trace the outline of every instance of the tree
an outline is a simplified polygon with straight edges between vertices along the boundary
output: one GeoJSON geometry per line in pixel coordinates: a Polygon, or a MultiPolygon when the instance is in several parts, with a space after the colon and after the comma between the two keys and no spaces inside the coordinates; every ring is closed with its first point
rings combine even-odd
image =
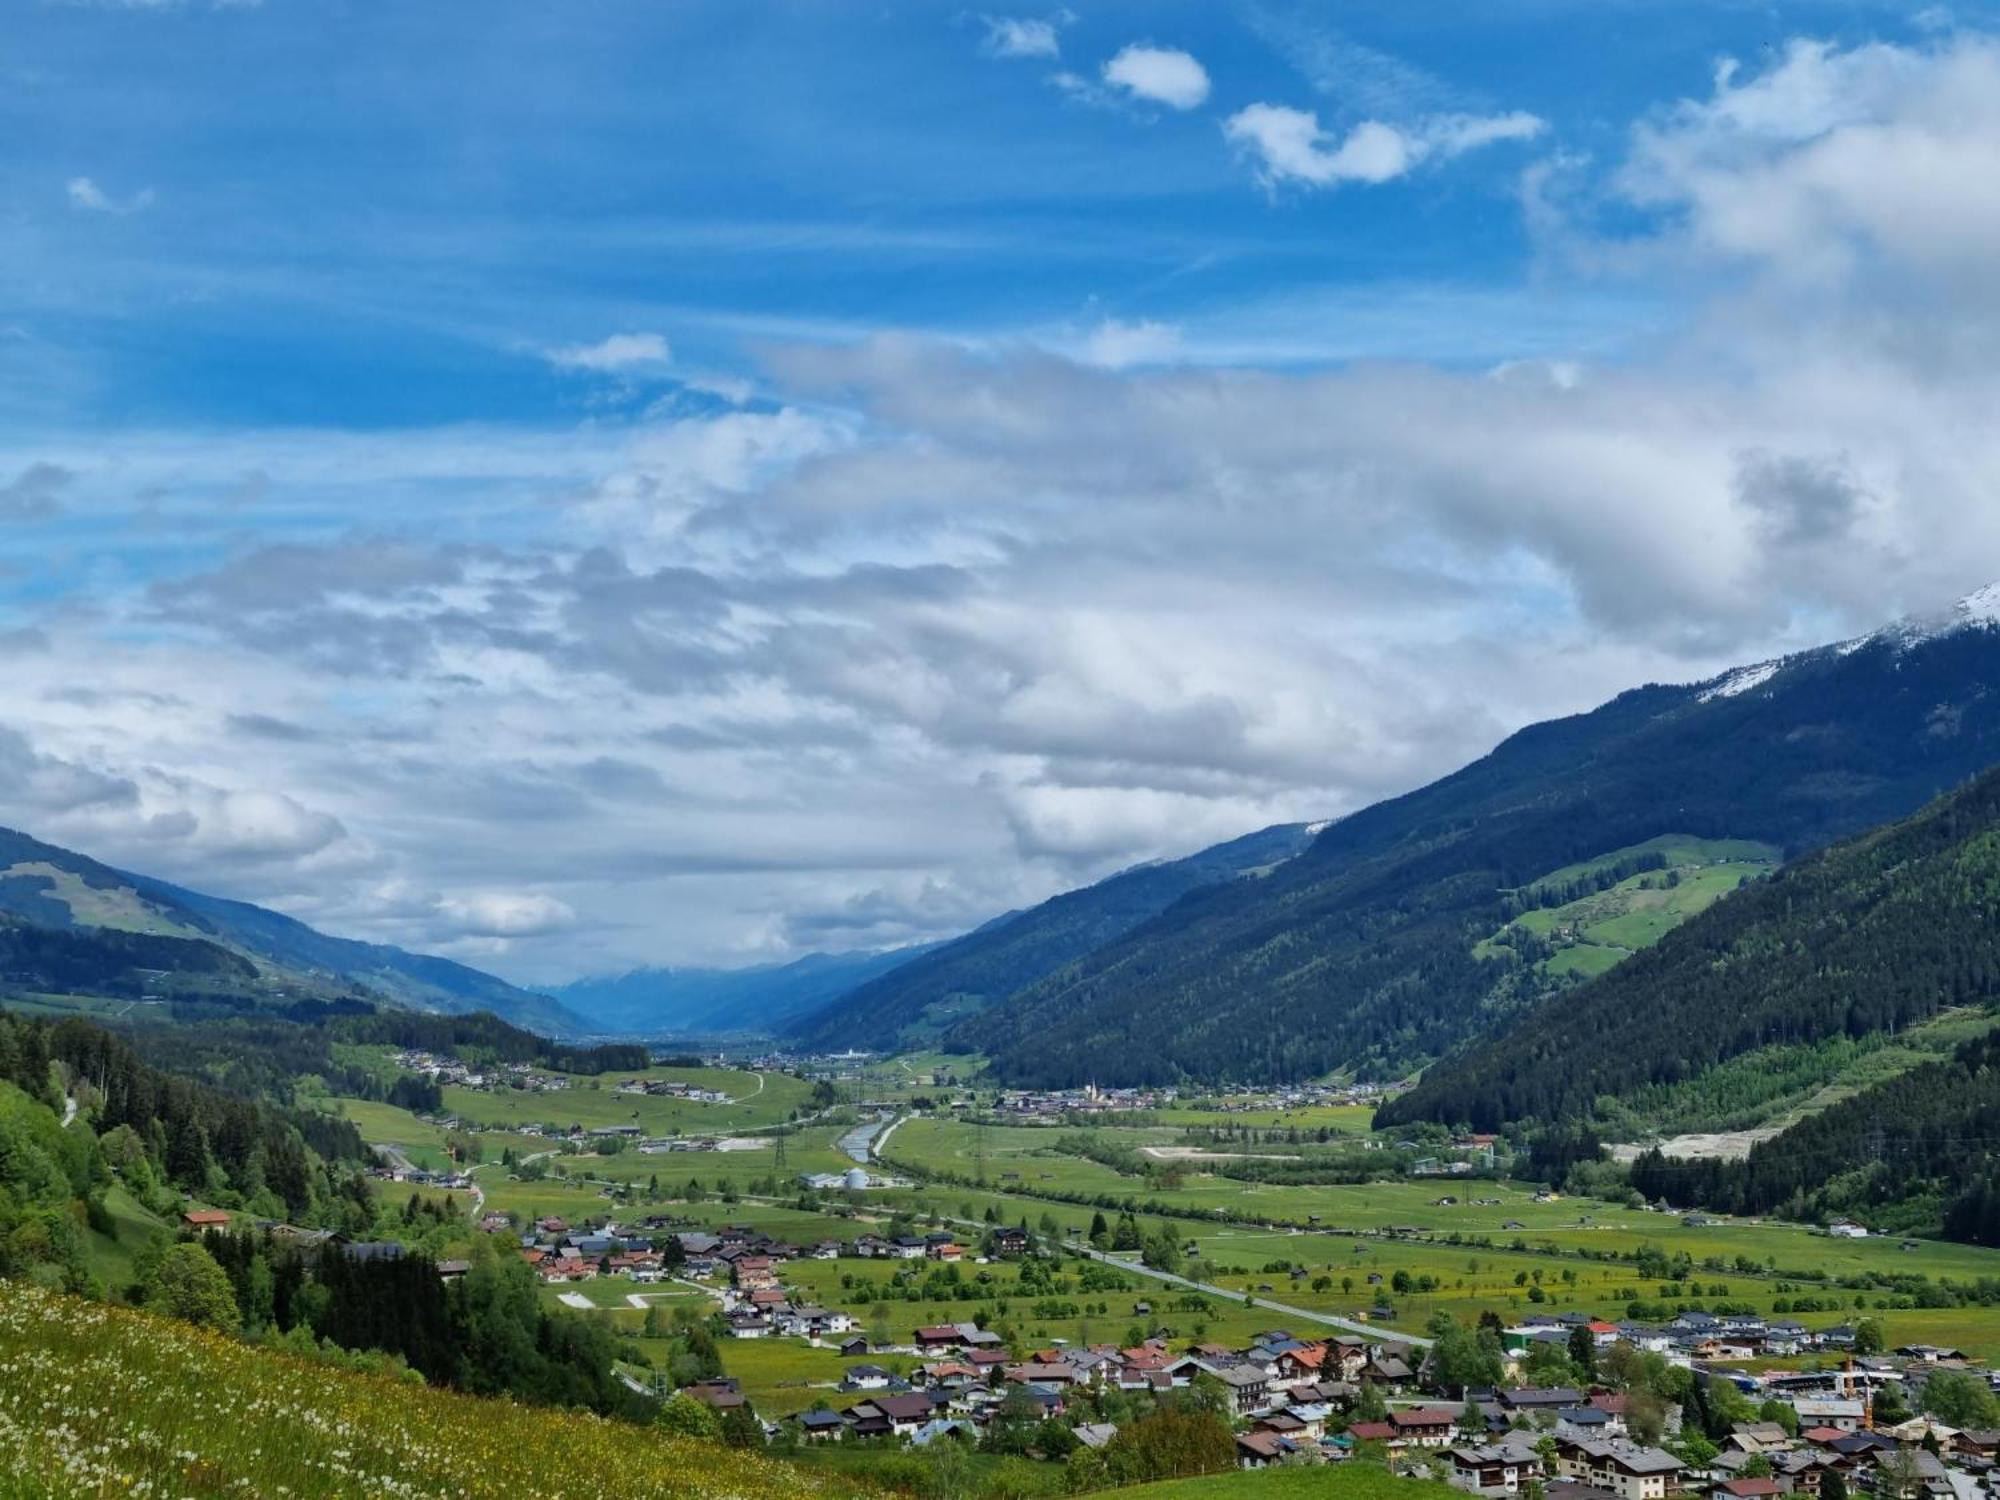
{"type": "Polygon", "coordinates": [[[722,1417],[720,1423],[722,1443],[734,1448],[762,1447],[764,1439],[762,1427],[749,1403],[745,1402],[728,1410],[722,1417]]]}
{"type": "Polygon", "coordinates": [[[1473,1330],[1446,1314],[1440,1313],[1431,1320],[1428,1330],[1434,1340],[1428,1369],[1431,1383],[1441,1391],[1456,1393],[1474,1387],[1498,1385],[1502,1377],[1503,1366],[1497,1337],[1485,1329],[1473,1330]]]}
{"type": "Polygon", "coordinates": [[[1387,1404],[1380,1390],[1373,1381],[1364,1378],[1354,1404],[1352,1417],[1355,1422],[1379,1422],[1387,1419],[1388,1412],[1387,1404]]]}
{"type": "Polygon", "coordinates": [[[1854,1336],[1854,1352],[1858,1355],[1879,1355],[1885,1346],[1883,1330],[1879,1319],[1867,1318],[1859,1321],[1855,1327],[1854,1336]]]}
{"type": "Polygon", "coordinates": [[[162,1255],[145,1285],[145,1302],[152,1310],[187,1321],[233,1330],[240,1324],[240,1313],[229,1277],[212,1255],[198,1243],[175,1244],[162,1255]]]}
{"type": "Polygon", "coordinates": [[[662,1430],[675,1436],[716,1441],[722,1437],[722,1426],[714,1408],[681,1391],[661,1405],[654,1422],[662,1430]]]}
{"type": "Polygon", "coordinates": [[[1820,1500],[1849,1500],[1845,1478],[1837,1469],[1827,1469],[1822,1473],[1819,1494],[1820,1500]]]}
{"type": "Polygon", "coordinates": [[[1877,1463],[1878,1494],[1898,1500],[1907,1500],[1921,1489],[1923,1478],[1921,1463],[1917,1455],[1919,1450],[1911,1447],[1899,1447],[1885,1454],[1877,1463]]]}
{"type": "Polygon", "coordinates": [[[1101,1251],[1111,1249],[1111,1233],[1109,1224],[1101,1210],[1094,1213],[1088,1235],[1089,1244],[1101,1251]]]}
{"type": "Polygon", "coordinates": [[[1587,1383],[1594,1379],[1596,1360],[1595,1336],[1587,1326],[1578,1326],[1570,1332],[1568,1343],[1569,1359],[1575,1367],[1582,1382],[1587,1383]]]}
{"type": "Polygon", "coordinates": [[[1961,1429],[1991,1429],[2000,1425],[2000,1405],[1985,1382],[1964,1371],[1940,1370],[1931,1374],[1923,1386],[1921,1401],[1922,1409],[1949,1426],[1961,1429]]]}

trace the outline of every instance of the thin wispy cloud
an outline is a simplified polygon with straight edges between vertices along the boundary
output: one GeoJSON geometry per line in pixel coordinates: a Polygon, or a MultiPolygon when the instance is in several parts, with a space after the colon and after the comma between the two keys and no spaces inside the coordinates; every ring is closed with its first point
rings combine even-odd
{"type": "Polygon", "coordinates": [[[982,18],[987,30],[981,46],[991,56],[1013,59],[1053,59],[1059,57],[1061,50],[1057,19],[986,16],[982,18]]]}
{"type": "Polygon", "coordinates": [[[90,176],[77,176],[66,182],[65,191],[67,200],[73,208],[83,211],[115,215],[125,215],[141,211],[153,203],[155,194],[151,188],[143,189],[121,199],[108,193],[90,176]]]}
{"type": "Polygon", "coordinates": [[[609,336],[595,343],[561,346],[544,350],[545,358],[558,369],[606,374],[618,374],[663,369],[672,363],[672,355],[667,339],[656,333],[622,333],[609,336]]]}

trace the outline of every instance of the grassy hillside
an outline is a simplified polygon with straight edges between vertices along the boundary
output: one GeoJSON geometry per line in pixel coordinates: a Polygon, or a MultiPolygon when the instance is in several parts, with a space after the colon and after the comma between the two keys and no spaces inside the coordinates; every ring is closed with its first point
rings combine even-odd
{"type": "Polygon", "coordinates": [[[1797,853],[1900,817],[2000,760],[2000,629],[1972,626],[1928,637],[1899,631],[1789,659],[1772,670],[1707,685],[1639,688],[1590,713],[1522,730],[1481,761],[1431,786],[1341,819],[1269,878],[1194,891],[1150,921],[956,1028],[948,1040],[986,1054],[1000,1079],[1050,1084],[1313,1077],[1343,1067],[1390,1074],[1446,1054],[1501,1015],[1528,1008],[1547,991],[1547,974],[1501,973],[1473,950],[1519,915],[1514,896],[1524,884],[1669,834],[1754,841],[1797,853]]]}
{"type": "Polygon", "coordinates": [[[1297,855],[1311,839],[1306,824],[1272,827],[1181,859],[1130,870],[987,925],[850,990],[843,998],[800,1021],[794,1030],[810,1046],[883,1050],[902,1045],[921,1045],[956,1022],[1014,994],[1153,918],[1187,893],[1271,870],[1297,855]]]}
{"type": "Polygon", "coordinates": [[[718,1447],[668,1439],[644,1429],[584,1416],[456,1395],[397,1380],[338,1372],[259,1349],[187,1325],[69,1298],[17,1282],[0,1282],[0,1443],[9,1460],[0,1495],[48,1500],[142,1492],[170,1496],[201,1494],[514,1497],[533,1494],[609,1494],[672,1497],[832,1497],[855,1492],[839,1479],[820,1478],[718,1447]]]}
{"type": "Polygon", "coordinates": [[[1707,840],[1670,834],[1561,869],[1523,888],[1517,899],[1531,907],[1473,950],[1476,957],[1502,960],[1517,951],[1540,973],[1555,979],[1596,977],[1749,881],[1772,871],[1781,859],[1776,847],[1745,840],[1707,840]]]}
{"type": "MultiPolygon", "coordinates": [[[[1910,819],[1797,861],[1774,878],[1714,907],[1598,981],[1551,1004],[1512,1031],[1431,1072],[1415,1090],[1383,1108],[1382,1124],[1429,1120],[1490,1128],[1515,1119],[1545,1122],[1602,1119],[1608,1099],[1674,1095],[1751,1051],[1809,1049],[1904,1032],[1953,1008],[1987,1008],[2000,996],[2000,771],[1934,803],[1910,819]]],[[[1753,1094],[1781,1057],[1750,1074],[1738,1069],[1740,1087],[1753,1094]]]]}

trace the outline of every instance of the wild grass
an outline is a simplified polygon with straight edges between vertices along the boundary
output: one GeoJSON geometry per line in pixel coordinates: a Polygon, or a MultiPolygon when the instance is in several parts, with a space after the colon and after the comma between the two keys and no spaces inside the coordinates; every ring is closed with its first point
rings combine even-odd
{"type": "Polygon", "coordinates": [[[753,1496],[784,1500],[853,1495],[857,1487],[839,1478],[805,1474],[774,1462],[584,1415],[472,1398],[390,1379],[335,1372],[178,1323],[7,1282],[0,1284],[0,1451],[8,1455],[0,1495],[37,1500],[140,1494],[152,1496],[508,1497],[530,1494],[612,1494],[706,1500],[753,1496]]]}

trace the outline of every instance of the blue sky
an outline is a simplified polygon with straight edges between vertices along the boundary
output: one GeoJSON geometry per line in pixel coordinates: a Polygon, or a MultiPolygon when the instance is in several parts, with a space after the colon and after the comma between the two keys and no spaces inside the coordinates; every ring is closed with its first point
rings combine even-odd
{"type": "Polygon", "coordinates": [[[1982,102],[1997,72],[1987,6],[1514,3],[932,5],[49,1],[13,6],[0,48],[0,642],[16,669],[0,736],[0,816],[115,859],[282,906],[337,929],[443,949],[536,981],[645,961],[743,961],[933,937],[1107,870],[1281,818],[1329,816],[1449,769],[1513,727],[1654,676],[1696,676],[1929,605],[2000,570],[1986,446],[1997,123],[1982,102]]]}

